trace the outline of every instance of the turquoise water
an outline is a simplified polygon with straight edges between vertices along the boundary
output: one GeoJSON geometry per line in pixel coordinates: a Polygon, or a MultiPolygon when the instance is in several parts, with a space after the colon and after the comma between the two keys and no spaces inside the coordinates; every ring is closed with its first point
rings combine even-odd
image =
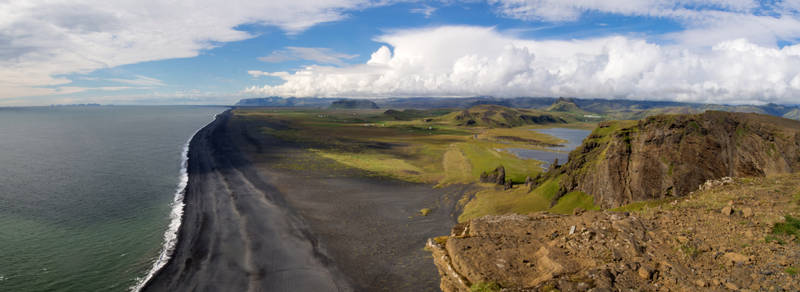
{"type": "Polygon", "coordinates": [[[118,107],[0,108],[0,291],[125,291],[134,286],[152,267],[162,248],[165,232],[170,222],[171,205],[180,179],[183,146],[192,135],[225,109],[218,107],[176,107],[118,107]]]}
{"type": "Polygon", "coordinates": [[[534,131],[542,133],[566,140],[567,142],[561,146],[557,147],[547,147],[550,151],[522,148],[507,148],[502,150],[509,152],[520,158],[537,160],[543,162],[542,168],[547,169],[557,158],[559,161],[559,165],[565,163],[568,159],[568,153],[581,145],[583,140],[592,132],[588,130],[561,128],[549,128],[547,129],[531,129],[534,131]]]}

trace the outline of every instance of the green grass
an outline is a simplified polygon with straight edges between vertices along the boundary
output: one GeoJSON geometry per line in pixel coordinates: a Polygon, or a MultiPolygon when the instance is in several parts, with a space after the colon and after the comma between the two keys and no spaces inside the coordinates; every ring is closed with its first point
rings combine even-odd
{"type": "Polygon", "coordinates": [[[566,194],[560,198],[556,204],[549,210],[554,213],[567,214],[571,214],[575,208],[582,208],[588,210],[595,210],[600,209],[598,206],[594,205],[594,198],[587,194],[579,191],[575,191],[566,194]]]}
{"type": "Polygon", "coordinates": [[[356,168],[367,170],[385,176],[413,182],[425,182],[432,183],[431,178],[424,175],[424,171],[420,168],[404,160],[398,159],[386,154],[356,153],[340,153],[314,149],[313,152],[322,157],[334,160],[345,165],[356,168]]]}
{"type": "Polygon", "coordinates": [[[432,210],[428,208],[424,208],[419,211],[422,216],[427,216],[431,211],[432,210]]]}
{"type": "Polygon", "coordinates": [[[792,266],[788,267],[784,270],[788,275],[794,276],[798,273],[798,269],[792,266]]]}
{"type": "Polygon", "coordinates": [[[494,282],[479,282],[481,283],[476,283],[470,286],[470,292],[491,292],[500,291],[501,288],[500,285],[494,282]]]}
{"type": "Polygon", "coordinates": [[[772,235],[769,235],[765,236],[765,241],[766,243],[775,242],[781,245],[785,244],[785,241],[779,238],[772,235]]]}
{"type": "Polygon", "coordinates": [[[505,168],[506,178],[516,183],[523,183],[527,176],[535,176],[542,171],[540,161],[521,159],[510,153],[502,151],[495,150],[501,147],[507,147],[507,145],[496,143],[480,141],[467,143],[459,143],[457,146],[468,160],[471,166],[472,177],[476,180],[480,177],[481,173],[491,171],[501,165],[505,168]]]}
{"type": "Polygon", "coordinates": [[[698,249],[695,247],[690,245],[684,244],[679,248],[682,253],[686,256],[690,258],[695,258],[700,253],[698,249]]]}
{"type": "Polygon", "coordinates": [[[793,236],[796,238],[800,238],[800,219],[798,219],[788,215],[785,216],[785,221],[776,223],[773,225],[772,232],[773,235],[778,235],[793,236]]]}
{"type": "Polygon", "coordinates": [[[495,215],[512,213],[523,214],[539,211],[545,211],[550,209],[550,204],[557,194],[559,187],[557,178],[543,183],[531,192],[527,192],[527,188],[523,186],[519,186],[506,191],[499,189],[490,189],[479,192],[466,204],[462,213],[457,220],[463,222],[487,215],[495,215]]]}
{"type": "Polygon", "coordinates": [[[645,211],[649,209],[657,208],[661,207],[674,200],[674,198],[667,198],[663,199],[654,200],[635,202],[630,204],[610,209],[611,211],[622,212],[641,212],[645,211]]]}

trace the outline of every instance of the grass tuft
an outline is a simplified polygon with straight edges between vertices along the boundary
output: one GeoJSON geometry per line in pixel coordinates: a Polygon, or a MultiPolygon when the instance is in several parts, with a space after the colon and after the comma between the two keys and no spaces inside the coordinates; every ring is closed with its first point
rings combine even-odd
{"type": "Polygon", "coordinates": [[[788,267],[785,270],[786,273],[792,276],[796,275],[798,273],[798,269],[792,266],[788,267]]]}
{"type": "Polygon", "coordinates": [[[472,292],[491,292],[500,291],[501,288],[500,285],[494,282],[482,282],[471,285],[470,290],[472,292]]]}
{"type": "Polygon", "coordinates": [[[800,219],[798,219],[788,215],[785,215],[785,222],[781,222],[775,223],[772,229],[772,235],[780,235],[793,236],[796,238],[800,238],[800,219]]]}

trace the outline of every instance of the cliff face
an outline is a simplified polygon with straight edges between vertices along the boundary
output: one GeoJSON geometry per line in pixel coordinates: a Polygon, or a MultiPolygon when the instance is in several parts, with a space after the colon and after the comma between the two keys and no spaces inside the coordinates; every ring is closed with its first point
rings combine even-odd
{"type": "Polygon", "coordinates": [[[561,195],[572,191],[581,191],[593,196],[596,204],[606,208],[619,206],[636,201],[686,195],[707,180],[729,176],[733,177],[756,176],[800,171],[800,122],[766,115],[710,111],[702,114],[654,116],[637,122],[614,122],[602,123],[570,156],[569,161],[551,176],[560,176],[561,195]]]}

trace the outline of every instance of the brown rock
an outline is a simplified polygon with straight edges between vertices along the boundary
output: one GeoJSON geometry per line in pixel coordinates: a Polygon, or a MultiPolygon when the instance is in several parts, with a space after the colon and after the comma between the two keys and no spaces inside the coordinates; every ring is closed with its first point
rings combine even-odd
{"type": "Polygon", "coordinates": [[[706,282],[701,279],[698,279],[694,282],[697,286],[702,287],[706,287],[706,282]]]}
{"type": "Polygon", "coordinates": [[[671,196],[684,196],[709,180],[715,181],[712,185],[719,186],[732,184],[733,180],[725,176],[746,177],[790,173],[800,170],[800,145],[797,138],[800,132],[800,122],[766,115],[710,111],[699,114],[651,116],[636,123],[608,122],[599,128],[608,127],[612,124],[617,127],[608,134],[592,134],[574,151],[569,160],[555,171],[546,175],[550,178],[560,177],[560,194],[578,191],[593,195],[595,204],[605,208],[611,208],[642,200],[659,199],[671,196]],[[731,133],[737,133],[741,135],[731,139],[731,133]],[[731,153],[726,156],[719,153],[731,153]]]}
{"type": "Polygon", "coordinates": [[[739,289],[738,286],[730,282],[727,282],[723,284],[725,287],[731,290],[737,291],[739,289]]]}
{"type": "Polygon", "coordinates": [[[753,212],[752,208],[748,207],[741,209],[742,213],[742,215],[743,217],[748,218],[753,216],[753,212]]]}
{"type": "Polygon", "coordinates": [[[504,166],[500,165],[494,170],[490,172],[483,172],[480,176],[480,181],[486,183],[492,183],[505,186],[506,184],[506,178],[504,166]]]}
{"type": "Polygon", "coordinates": [[[733,210],[731,206],[727,206],[722,208],[721,213],[726,216],[728,216],[732,214],[733,210]]]}
{"type": "Polygon", "coordinates": [[[643,266],[638,269],[638,275],[643,279],[649,279],[651,275],[651,271],[643,266]]]}
{"type": "Polygon", "coordinates": [[[734,265],[740,263],[745,263],[749,261],[749,257],[746,256],[738,253],[729,252],[724,254],[723,258],[726,260],[726,264],[730,265],[734,265]]]}

